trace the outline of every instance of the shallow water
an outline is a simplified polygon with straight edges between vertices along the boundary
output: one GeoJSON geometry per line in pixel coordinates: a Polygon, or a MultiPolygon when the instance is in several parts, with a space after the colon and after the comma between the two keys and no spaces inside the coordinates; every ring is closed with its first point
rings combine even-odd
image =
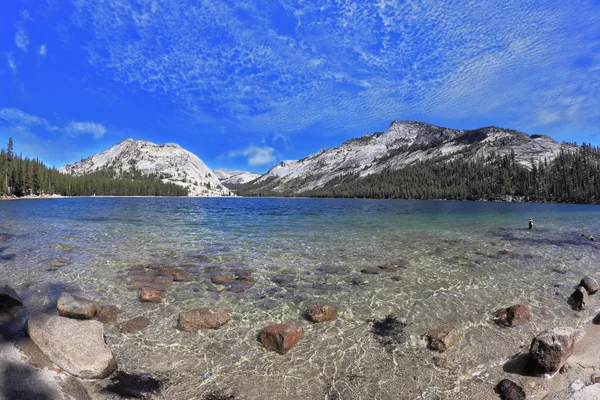
{"type": "Polygon", "coordinates": [[[175,399],[202,398],[202,394],[216,388],[232,391],[240,399],[284,398],[289,399],[375,399],[459,398],[466,393],[488,393],[504,372],[506,360],[528,346],[536,332],[559,325],[573,327],[593,314],[600,303],[593,295],[590,311],[572,312],[566,300],[583,275],[600,275],[599,246],[581,234],[600,236],[600,206],[417,201],[297,199],[89,198],[0,202],[0,277],[23,294],[29,313],[54,309],[57,295],[65,289],[95,300],[99,304],[117,304],[121,310],[120,321],[142,315],[151,319],[150,327],[133,334],[122,334],[114,326],[106,325],[107,341],[116,355],[121,369],[131,373],[145,373],[170,382],[159,398],[175,399]],[[139,303],[136,288],[130,284],[142,274],[151,274],[160,266],[178,267],[192,275],[190,282],[174,282],[166,287],[166,300],[159,304],[139,303]],[[255,338],[259,331],[271,323],[299,321],[305,328],[302,341],[285,356],[264,350],[255,338]],[[217,306],[229,312],[233,319],[219,330],[184,333],[174,329],[179,312],[202,306],[217,306]],[[370,320],[392,314],[406,323],[406,341],[393,348],[383,348],[372,334],[370,320]],[[444,354],[428,350],[422,336],[432,326],[454,324],[464,335],[460,345],[444,354]],[[529,304],[534,320],[524,326],[507,329],[492,324],[492,311],[517,303],[529,304]],[[334,303],[341,310],[338,321],[314,325],[302,319],[302,311],[316,299],[334,303]],[[210,282],[215,273],[230,275],[235,272],[253,277],[257,282],[245,291],[233,292],[210,282]],[[400,267],[374,275],[361,273],[362,269],[392,264],[400,267]],[[529,217],[534,218],[535,230],[526,229],[529,217]],[[552,271],[567,266],[566,275],[552,271]]]}

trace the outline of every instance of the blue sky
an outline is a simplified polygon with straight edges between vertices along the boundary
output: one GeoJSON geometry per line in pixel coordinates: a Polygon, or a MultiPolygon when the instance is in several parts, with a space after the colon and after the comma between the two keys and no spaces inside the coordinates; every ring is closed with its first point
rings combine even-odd
{"type": "Polygon", "coordinates": [[[264,171],[278,160],[299,158],[366,133],[384,130],[393,119],[419,120],[443,126],[465,129],[491,125],[517,129],[529,133],[546,133],[555,139],[600,144],[600,1],[485,1],[465,1],[207,0],[4,0],[0,5],[0,140],[2,144],[12,135],[17,150],[56,166],[79,160],[129,137],[161,143],[175,142],[197,154],[209,167],[264,171]]]}

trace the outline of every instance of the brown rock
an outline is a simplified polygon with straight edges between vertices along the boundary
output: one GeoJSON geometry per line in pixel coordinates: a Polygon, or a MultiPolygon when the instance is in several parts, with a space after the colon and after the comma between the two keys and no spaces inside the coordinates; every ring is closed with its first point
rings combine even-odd
{"type": "Polygon", "coordinates": [[[254,286],[256,282],[256,279],[250,276],[242,277],[236,277],[234,281],[230,283],[229,291],[235,293],[244,292],[254,286]]]}
{"type": "Polygon", "coordinates": [[[142,287],[140,292],[139,299],[142,302],[161,302],[162,300],[162,292],[159,290],[155,288],[147,287],[142,287]]]}
{"type": "Polygon", "coordinates": [[[230,319],[230,315],[222,310],[215,308],[200,308],[180,313],[177,326],[177,329],[188,332],[194,332],[200,329],[217,329],[228,322],[230,319]]]}
{"type": "Polygon", "coordinates": [[[172,278],[172,280],[180,282],[186,282],[191,280],[191,275],[185,271],[182,270],[178,268],[172,268],[164,267],[158,269],[158,273],[161,275],[172,278]]]}
{"type": "Polygon", "coordinates": [[[586,289],[582,287],[578,287],[575,291],[571,296],[569,300],[571,303],[574,310],[582,311],[588,308],[589,302],[589,297],[588,293],[586,289]]]}
{"type": "Polygon", "coordinates": [[[530,372],[541,375],[544,374],[553,374],[558,371],[568,358],[573,353],[575,341],[574,330],[567,328],[556,328],[552,330],[546,330],[537,335],[532,341],[529,352],[529,360],[527,366],[530,372]]]}
{"type": "Polygon", "coordinates": [[[145,328],[150,324],[150,320],[147,317],[139,316],[124,322],[120,323],[118,327],[121,332],[127,333],[131,333],[139,331],[145,328]]]}
{"type": "Polygon", "coordinates": [[[328,304],[319,303],[314,305],[306,311],[306,315],[309,320],[316,323],[330,321],[337,319],[337,310],[335,306],[328,304]]]}
{"type": "Polygon", "coordinates": [[[115,305],[108,305],[104,306],[98,307],[97,311],[96,316],[99,321],[103,323],[112,323],[116,322],[119,311],[118,307],[115,305]]]}
{"type": "Polygon", "coordinates": [[[62,292],[57,301],[57,307],[59,316],[77,319],[92,319],[96,313],[96,305],[91,301],[80,297],[74,296],[67,292],[62,292]]]}
{"type": "Polygon", "coordinates": [[[531,317],[530,311],[526,305],[521,304],[517,304],[506,308],[500,309],[496,311],[496,320],[499,324],[507,326],[514,326],[522,324],[526,322],[530,321],[531,317]]]}
{"type": "Polygon", "coordinates": [[[261,343],[267,348],[275,351],[281,354],[285,354],[298,343],[302,336],[303,330],[300,325],[293,323],[285,323],[281,324],[274,324],[264,329],[259,335],[261,343]]]}
{"type": "Polygon", "coordinates": [[[227,285],[231,283],[235,280],[235,276],[226,274],[215,274],[210,277],[210,279],[213,284],[220,285],[227,285]]]}
{"type": "Polygon", "coordinates": [[[460,338],[460,334],[457,328],[450,326],[445,325],[430,329],[426,334],[429,342],[429,347],[433,349],[441,351],[445,351],[454,346],[459,342],[460,338]]]}
{"type": "Polygon", "coordinates": [[[597,281],[593,278],[589,276],[585,276],[581,281],[579,285],[585,288],[589,294],[593,294],[597,292],[600,288],[600,287],[597,281]]]}

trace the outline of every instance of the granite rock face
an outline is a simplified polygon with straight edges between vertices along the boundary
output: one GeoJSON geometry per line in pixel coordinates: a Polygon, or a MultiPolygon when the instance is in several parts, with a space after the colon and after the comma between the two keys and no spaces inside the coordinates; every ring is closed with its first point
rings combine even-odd
{"type": "Polygon", "coordinates": [[[106,377],[116,369],[117,365],[116,360],[104,340],[104,327],[102,323],[92,320],[78,320],[57,316],[52,316],[44,314],[39,314],[29,318],[26,329],[28,334],[32,340],[49,359],[60,368],[76,376],[87,379],[100,379],[106,377]]]}

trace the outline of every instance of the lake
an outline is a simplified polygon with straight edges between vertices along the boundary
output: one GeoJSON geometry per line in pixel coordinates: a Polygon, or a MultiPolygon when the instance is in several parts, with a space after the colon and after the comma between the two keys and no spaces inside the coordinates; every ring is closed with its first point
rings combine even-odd
{"type": "Polygon", "coordinates": [[[53,310],[59,293],[64,289],[103,304],[116,304],[121,310],[119,322],[142,315],[151,319],[149,327],[134,333],[121,333],[114,325],[106,325],[106,339],[123,370],[170,380],[162,396],[169,399],[201,398],[202,394],[217,388],[234,392],[239,399],[435,399],[488,398],[495,384],[506,375],[502,368],[511,357],[527,349],[533,336],[544,329],[559,326],[575,327],[592,317],[600,304],[597,296],[592,296],[590,310],[576,313],[566,302],[574,287],[585,274],[600,275],[599,243],[581,235],[600,237],[600,206],[508,203],[338,199],[208,198],[67,198],[61,199],[0,202],[0,278],[22,294],[29,313],[53,310]],[[269,323],[298,322],[305,328],[301,341],[285,356],[263,349],[256,336],[269,323]],[[219,329],[188,333],[175,330],[178,313],[198,307],[218,307],[230,313],[232,320],[219,329]],[[184,282],[161,282],[166,296],[162,303],[139,303],[138,284],[162,267],[175,267],[187,272],[184,282]],[[372,332],[372,319],[381,319],[390,313],[406,323],[405,340],[394,346],[383,347],[372,332]],[[463,336],[458,346],[442,354],[428,349],[422,334],[438,325],[455,325],[463,336]],[[532,321],[519,327],[503,328],[492,323],[493,311],[518,303],[528,304],[533,315],[532,321]],[[301,318],[304,309],[317,300],[336,304],[340,317],[334,321],[315,325],[301,318]],[[215,275],[243,279],[213,283],[215,275]],[[533,218],[535,229],[527,229],[528,218],[533,218]],[[563,275],[552,270],[569,269],[563,275]]]}

